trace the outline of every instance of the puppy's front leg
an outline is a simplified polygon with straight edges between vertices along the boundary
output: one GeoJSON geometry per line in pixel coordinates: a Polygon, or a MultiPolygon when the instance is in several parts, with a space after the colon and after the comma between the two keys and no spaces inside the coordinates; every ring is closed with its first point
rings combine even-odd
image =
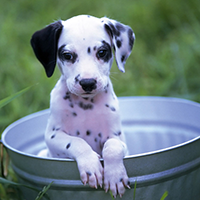
{"type": "Polygon", "coordinates": [[[56,131],[56,134],[49,137],[48,135],[45,137],[46,141],[49,151],[51,157],[71,158],[76,160],[80,174],[81,179],[84,185],[87,183],[92,187],[93,187],[97,188],[99,184],[102,188],[102,179],[103,169],[99,159],[100,157],[97,153],[93,151],[86,141],[82,139],[77,137],[71,136],[62,131],[58,130],[60,131],[56,131]]]}
{"type": "Polygon", "coordinates": [[[103,149],[104,169],[104,188],[106,192],[110,189],[114,197],[118,194],[119,194],[121,198],[125,191],[125,187],[129,187],[129,183],[127,174],[123,163],[123,159],[125,155],[126,149],[126,144],[121,141],[117,139],[113,138],[109,139],[108,139],[104,145],[103,149]]]}

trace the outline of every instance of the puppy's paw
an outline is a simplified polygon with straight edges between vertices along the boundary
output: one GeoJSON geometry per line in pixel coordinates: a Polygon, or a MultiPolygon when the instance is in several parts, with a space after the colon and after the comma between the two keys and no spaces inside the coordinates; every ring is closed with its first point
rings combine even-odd
{"type": "Polygon", "coordinates": [[[122,196],[125,192],[125,189],[126,187],[130,189],[129,182],[125,167],[124,167],[123,163],[121,163],[114,166],[112,165],[114,164],[105,165],[104,168],[104,188],[106,192],[109,190],[111,191],[113,196],[116,198],[117,194],[119,194],[121,198],[122,196]]]}
{"type": "Polygon", "coordinates": [[[82,181],[85,186],[87,182],[90,186],[90,187],[97,188],[98,186],[102,187],[102,180],[103,168],[100,162],[100,156],[96,153],[93,151],[90,152],[86,154],[83,154],[76,159],[78,166],[78,167],[80,174],[81,181],[82,181]]]}

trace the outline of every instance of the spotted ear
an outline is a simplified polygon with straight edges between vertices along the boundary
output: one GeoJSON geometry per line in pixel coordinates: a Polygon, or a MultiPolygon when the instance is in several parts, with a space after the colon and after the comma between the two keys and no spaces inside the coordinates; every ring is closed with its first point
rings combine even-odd
{"type": "Polygon", "coordinates": [[[37,58],[41,63],[44,67],[47,75],[49,77],[51,77],[54,71],[56,64],[57,54],[57,50],[58,40],[62,30],[63,26],[60,20],[56,22],[51,24],[46,27],[45,28],[34,33],[31,39],[31,44],[35,54],[37,58]]]}
{"type": "Polygon", "coordinates": [[[114,20],[109,19],[105,17],[101,19],[104,24],[104,26],[106,30],[112,39],[113,47],[114,49],[116,62],[118,67],[120,71],[125,72],[124,66],[126,62],[126,61],[130,54],[134,43],[135,37],[135,35],[130,27],[114,20]]]}

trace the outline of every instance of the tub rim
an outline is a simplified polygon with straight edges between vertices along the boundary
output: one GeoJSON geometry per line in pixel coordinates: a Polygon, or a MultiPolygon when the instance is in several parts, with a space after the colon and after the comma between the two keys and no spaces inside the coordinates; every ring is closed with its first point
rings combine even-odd
{"type": "MultiPolygon", "coordinates": [[[[40,157],[36,155],[28,153],[23,152],[14,148],[8,144],[7,143],[5,138],[7,133],[13,128],[19,124],[26,121],[36,117],[44,115],[49,113],[50,109],[48,109],[50,108],[39,111],[38,111],[23,117],[10,124],[2,133],[0,143],[2,143],[4,147],[5,147],[15,153],[19,154],[23,156],[26,156],[37,159],[53,161],[65,161],[74,162],[74,160],[73,159],[65,158],[53,158],[47,157],[49,158],[40,157]]],[[[180,98],[170,97],[149,96],[127,96],[125,97],[118,97],[119,101],[124,101],[128,99],[131,100],[131,99],[136,100],[148,100],[146,99],[166,102],[167,101],[172,101],[178,103],[182,103],[189,104],[193,106],[196,106],[200,108],[200,104],[196,102],[189,100],[180,98]]],[[[189,145],[194,142],[200,139],[200,135],[198,136],[185,142],[179,144],[153,151],[131,155],[125,156],[124,159],[125,160],[133,158],[145,157],[148,156],[162,153],[176,149],[180,148],[183,146],[189,145]]]]}

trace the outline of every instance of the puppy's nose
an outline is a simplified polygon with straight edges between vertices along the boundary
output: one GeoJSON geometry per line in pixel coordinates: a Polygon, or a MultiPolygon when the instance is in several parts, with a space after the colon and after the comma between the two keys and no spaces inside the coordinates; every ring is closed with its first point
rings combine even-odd
{"type": "Polygon", "coordinates": [[[97,86],[96,85],[97,81],[94,79],[82,79],[79,83],[82,87],[82,89],[86,92],[90,92],[95,89],[96,89],[97,86]]]}

